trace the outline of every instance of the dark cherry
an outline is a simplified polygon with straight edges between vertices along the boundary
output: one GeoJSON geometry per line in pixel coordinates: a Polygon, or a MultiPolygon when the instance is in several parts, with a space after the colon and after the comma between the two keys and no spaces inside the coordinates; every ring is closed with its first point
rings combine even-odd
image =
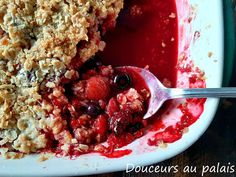
{"type": "Polygon", "coordinates": [[[119,74],[115,76],[114,81],[115,85],[120,89],[124,89],[128,88],[131,84],[131,79],[129,75],[125,73],[121,73],[123,74],[119,74]]]}
{"type": "Polygon", "coordinates": [[[96,56],[94,56],[92,57],[84,63],[80,69],[81,74],[82,73],[86,72],[86,71],[91,69],[95,69],[100,66],[102,65],[102,63],[100,57],[96,56]]]}
{"type": "Polygon", "coordinates": [[[87,106],[86,112],[89,116],[94,117],[99,116],[97,115],[101,114],[101,110],[102,111],[99,105],[98,105],[94,103],[89,103],[87,106]]]}
{"type": "Polygon", "coordinates": [[[72,84],[70,83],[66,83],[64,86],[65,92],[64,93],[67,98],[71,98],[75,95],[73,95],[72,84]]]}

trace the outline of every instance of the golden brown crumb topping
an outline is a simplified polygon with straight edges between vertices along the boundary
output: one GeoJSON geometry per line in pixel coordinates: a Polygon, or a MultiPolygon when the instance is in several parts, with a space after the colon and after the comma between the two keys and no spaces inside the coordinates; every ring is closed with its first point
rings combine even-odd
{"type": "Polygon", "coordinates": [[[17,150],[24,153],[36,152],[37,150],[46,146],[47,140],[44,134],[39,131],[47,126],[54,126],[55,132],[57,127],[54,120],[50,122],[51,118],[44,120],[46,116],[45,111],[50,110],[50,106],[46,104],[41,104],[42,98],[41,91],[47,88],[52,88],[56,86],[59,80],[62,75],[69,79],[74,75],[79,73],[70,68],[70,64],[73,58],[77,56],[79,62],[84,62],[92,56],[98,51],[103,49],[105,44],[101,39],[100,29],[108,22],[114,23],[123,5],[123,0],[20,0],[1,0],[0,3],[0,146],[7,147],[8,151],[17,150]]]}

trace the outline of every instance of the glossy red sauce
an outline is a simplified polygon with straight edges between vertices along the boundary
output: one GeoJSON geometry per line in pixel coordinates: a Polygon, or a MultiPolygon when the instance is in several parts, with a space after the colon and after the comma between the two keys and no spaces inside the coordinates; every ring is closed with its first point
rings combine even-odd
{"type": "Polygon", "coordinates": [[[114,66],[125,65],[130,65],[144,67],[148,65],[151,72],[152,72],[162,81],[168,79],[174,87],[176,83],[176,77],[177,69],[176,71],[178,47],[178,27],[176,7],[175,0],[126,0],[124,9],[119,16],[116,28],[112,31],[107,33],[104,39],[107,45],[104,52],[100,53],[103,59],[105,64],[110,64],[114,66]],[[176,18],[170,17],[172,13],[175,14],[176,18]]]}
{"type": "Polygon", "coordinates": [[[110,158],[118,158],[129,154],[133,151],[129,149],[124,149],[126,150],[117,150],[110,153],[100,153],[104,156],[110,158]]]}

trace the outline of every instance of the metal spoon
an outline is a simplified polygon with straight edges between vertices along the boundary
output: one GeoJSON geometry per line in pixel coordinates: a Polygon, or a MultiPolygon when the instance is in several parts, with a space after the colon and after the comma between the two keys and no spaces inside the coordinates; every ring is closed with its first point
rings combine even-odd
{"type": "Polygon", "coordinates": [[[131,66],[125,66],[115,68],[121,71],[127,71],[137,73],[141,76],[146,83],[148,88],[149,88],[151,95],[148,109],[145,115],[144,114],[144,119],[150,118],[153,114],[155,114],[166,100],[174,99],[179,98],[205,98],[210,97],[219,98],[223,97],[226,98],[231,98],[236,97],[236,87],[214,88],[194,88],[189,89],[173,88],[166,88],[152,73],[145,69],[140,68],[131,66]]]}

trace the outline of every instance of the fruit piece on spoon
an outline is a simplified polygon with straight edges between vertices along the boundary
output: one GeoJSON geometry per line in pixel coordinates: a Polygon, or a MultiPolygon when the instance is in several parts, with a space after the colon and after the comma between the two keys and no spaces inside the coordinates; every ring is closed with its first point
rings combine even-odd
{"type": "Polygon", "coordinates": [[[117,67],[116,70],[123,72],[133,73],[133,74],[141,76],[140,78],[142,78],[146,84],[150,92],[150,98],[148,108],[146,113],[143,118],[145,119],[150,117],[157,112],[162,105],[167,99],[168,95],[165,91],[163,91],[165,88],[161,82],[150,72],[148,70],[136,67],[130,66],[124,66],[122,67],[117,67]]]}

